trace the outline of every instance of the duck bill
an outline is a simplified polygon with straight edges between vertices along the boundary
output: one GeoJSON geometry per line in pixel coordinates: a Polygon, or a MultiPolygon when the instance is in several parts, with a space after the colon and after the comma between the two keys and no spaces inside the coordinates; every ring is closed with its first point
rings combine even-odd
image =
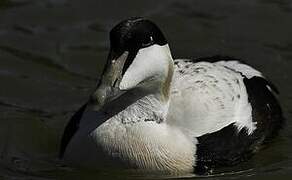
{"type": "Polygon", "coordinates": [[[127,60],[129,52],[125,51],[122,55],[118,56],[111,50],[108,57],[107,63],[102,74],[102,77],[95,91],[91,96],[89,101],[91,105],[92,105],[94,110],[98,110],[103,107],[106,103],[111,101],[115,99],[120,96],[124,92],[119,89],[119,85],[122,79],[122,73],[125,62],[127,60]]]}

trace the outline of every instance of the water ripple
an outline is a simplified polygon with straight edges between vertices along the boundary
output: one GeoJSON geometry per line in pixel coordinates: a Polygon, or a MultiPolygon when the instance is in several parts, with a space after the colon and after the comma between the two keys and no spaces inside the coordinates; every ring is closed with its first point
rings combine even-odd
{"type": "Polygon", "coordinates": [[[76,76],[81,77],[88,80],[96,80],[96,79],[89,76],[84,75],[80,74],[67,70],[67,68],[61,65],[54,62],[54,60],[47,57],[42,56],[34,54],[30,52],[24,51],[16,48],[5,46],[0,46],[0,50],[4,51],[20,58],[21,59],[33,62],[34,63],[43,65],[47,67],[53,68],[60,71],[65,72],[72,75],[76,76]]]}
{"type": "Polygon", "coordinates": [[[195,18],[207,20],[212,21],[219,21],[224,19],[228,17],[227,16],[221,15],[216,15],[213,13],[209,11],[204,12],[204,11],[200,9],[196,9],[194,8],[195,6],[190,5],[183,3],[182,3],[177,2],[172,4],[172,7],[176,13],[181,15],[185,17],[191,18],[195,18]]]}
{"type": "Polygon", "coordinates": [[[270,4],[278,6],[282,11],[287,12],[292,12],[292,4],[290,0],[261,0],[260,2],[268,4],[270,4]]]}
{"type": "Polygon", "coordinates": [[[19,7],[25,6],[31,4],[31,1],[29,0],[21,0],[23,1],[19,0],[21,1],[13,0],[1,0],[0,3],[0,10],[2,9],[6,9],[10,8],[19,7]]]}

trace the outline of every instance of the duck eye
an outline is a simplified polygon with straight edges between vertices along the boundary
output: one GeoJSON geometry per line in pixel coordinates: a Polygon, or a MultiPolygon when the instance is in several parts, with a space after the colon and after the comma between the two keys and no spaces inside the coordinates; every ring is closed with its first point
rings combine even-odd
{"type": "Polygon", "coordinates": [[[153,44],[154,41],[152,36],[149,36],[151,37],[147,39],[143,42],[142,43],[142,47],[147,47],[153,44]]]}

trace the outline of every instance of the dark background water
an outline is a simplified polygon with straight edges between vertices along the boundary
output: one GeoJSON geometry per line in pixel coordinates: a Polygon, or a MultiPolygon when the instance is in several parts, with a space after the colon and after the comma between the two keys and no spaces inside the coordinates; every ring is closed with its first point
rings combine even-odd
{"type": "MultiPolygon", "coordinates": [[[[56,159],[60,139],[63,129],[70,117],[87,99],[94,87],[105,62],[109,45],[108,38],[108,33],[112,26],[121,20],[131,16],[143,16],[154,20],[167,36],[174,58],[188,58],[220,54],[238,57],[262,71],[272,81],[277,85],[281,93],[279,99],[283,107],[287,122],[279,137],[274,140],[270,147],[263,150],[249,161],[234,167],[222,169],[209,179],[292,179],[292,145],[291,141],[292,135],[292,93],[292,0],[286,0],[152,0],[135,1],[127,0],[85,0],[0,0],[0,175],[0,179],[99,179],[103,178],[114,179],[124,179],[130,175],[117,174],[113,172],[93,172],[86,170],[65,167],[56,159]]],[[[205,177],[190,177],[194,178],[207,178],[205,177]]]]}

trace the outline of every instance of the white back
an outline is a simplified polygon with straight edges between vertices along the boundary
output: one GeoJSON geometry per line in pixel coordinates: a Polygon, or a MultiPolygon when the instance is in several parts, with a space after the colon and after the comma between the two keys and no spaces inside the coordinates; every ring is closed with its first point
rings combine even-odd
{"type": "Polygon", "coordinates": [[[250,79],[251,78],[255,76],[262,77],[263,77],[262,73],[258,71],[252,67],[245,64],[243,64],[238,61],[220,61],[215,63],[229,68],[241,73],[245,76],[250,79]]]}
{"type": "Polygon", "coordinates": [[[179,60],[175,60],[176,64],[171,90],[171,100],[167,122],[168,124],[180,127],[194,136],[200,136],[205,134],[215,132],[233,123],[235,123],[238,129],[246,128],[249,134],[255,130],[256,126],[252,121],[251,106],[248,101],[248,97],[245,86],[243,82],[243,77],[238,73],[223,66],[222,63],[216,63],[200,62],[196,63],[179,60]]]}

